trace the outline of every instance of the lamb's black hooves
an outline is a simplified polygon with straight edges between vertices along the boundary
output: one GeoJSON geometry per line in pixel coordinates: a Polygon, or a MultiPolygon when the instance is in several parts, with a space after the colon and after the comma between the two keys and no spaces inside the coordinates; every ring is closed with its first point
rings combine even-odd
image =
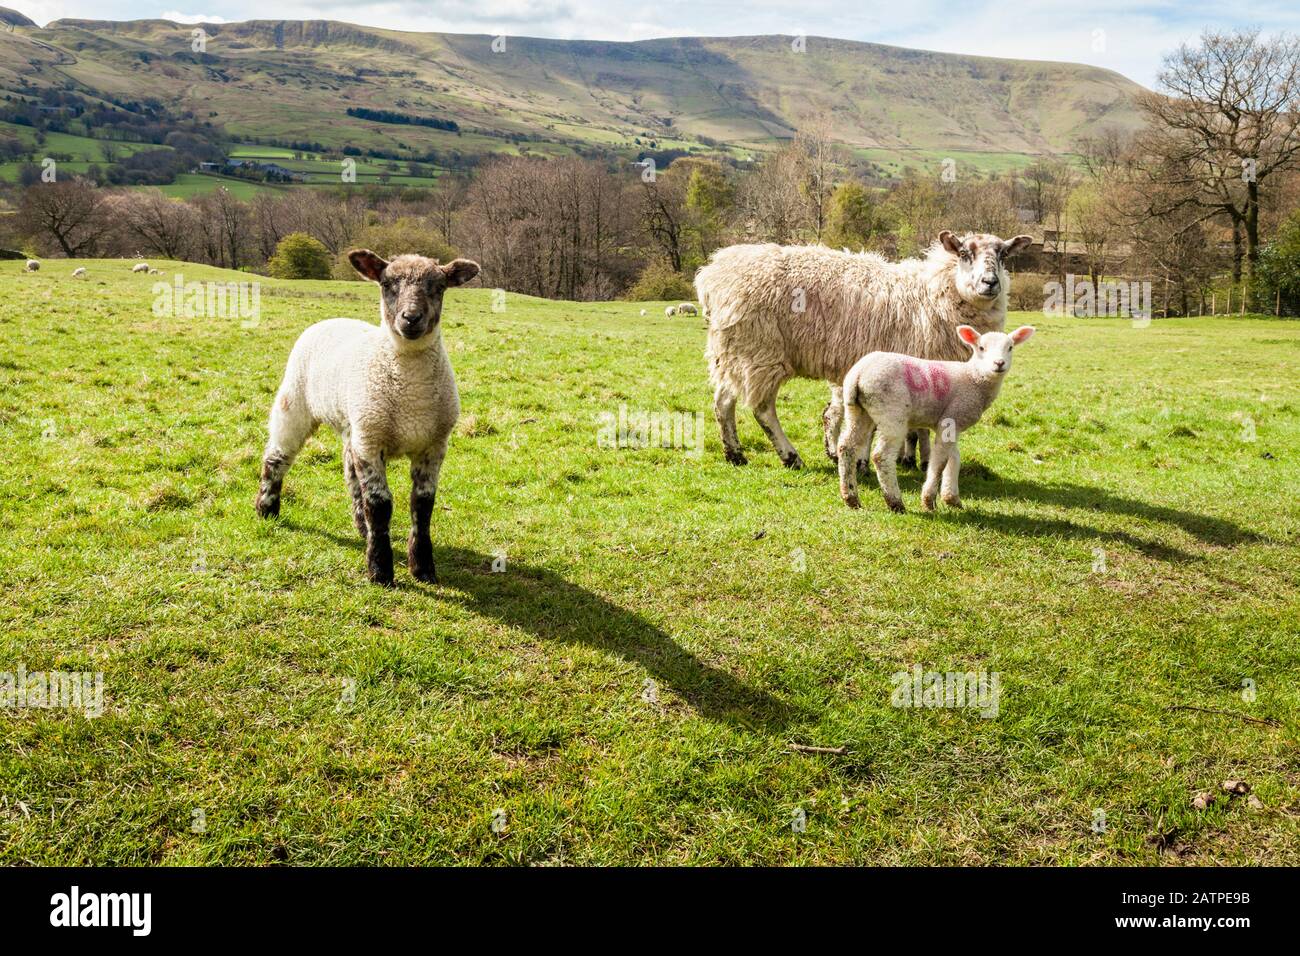
{"type": "Polygon", "coordinates": [[[803,463],[801,458],[797,453],[793,454],[787,458],[783,456],[782,461],[786,468],[794,470],[798,470],[803,468],[803,463]]]}
{"type": "Polygon", "coordinates": [[[264,519],[278,516],[280,511],[280,500],[278,496],[273,498],[260,496],[256,499],[255,508],[258,516],[264,519]]]}
{"type": "Polygon", "coordinates": [[[747,459],[742,451],[728,449],[725,453],[726,460],[733,465],[740,466],[748,464],[747,459]]]}
{"type": "Polygon", "coordinates": [[[860,509],[861,505],[859,496],[856,494],[852,494],[844,497],[844,503],[851,509],[860,509]]]}
{"type": "Polygon", "coordinates": [[[916,467],[916,461],[914,457],[906,456],[899,460],[900,465],[904,468],[910,469],[916,467]]]}
{"type": "Polygon", "coordinates": [[[410,573],[414,579],[423,583],[435,585],[438,583],[436,568],[432,563],[426,566],[410,566],[410,573]]]}
{"type": "Polygon", "coordinates": [[[895,513],[905,513],[905,507],[901,500],[894,500],[886,499],[886,502],[890,510],[895,513]]]}

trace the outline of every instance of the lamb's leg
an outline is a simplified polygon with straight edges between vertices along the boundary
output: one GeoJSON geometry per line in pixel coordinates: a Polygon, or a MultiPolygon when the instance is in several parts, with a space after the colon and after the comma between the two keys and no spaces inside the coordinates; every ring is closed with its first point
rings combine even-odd
{"type": "Polygon", "coordinates": [[[922,488],[921,497],[923,507],[927,510],[934,511],[940,484],[940,480],[950,451],[955,450],[955,446],[941,440],[935,443],[928,465],[927,476],[922,488]]]}
{"type": "Polygon", "coordinates": [[[776,396],[774,394],[755,403],[754,410],[755,417],[775,447],[782,462],[787,467],[793,469],[802,468],[802,461],[797,451],[784,433],[776,413],[776,396]]]}
{"type": "Polygon", "coordinates": [[[281,390],[274,402],[269,424],[269,437],[263,456],[260,485],[254,506],[258,515],[264,518],[273,517],[279,514],[283,481],[297,454],[318,425],[300,399],[281,390]]]}
{"type": "Polygon", "coordinates": [[[853,405],[845,414],[845,422],[837,441],[837,457],[840,479],[841,496],[848,507],[856,509],[860,507],[857,482],[860,465],[867,452],[875,424],[865,410],[853,405]]]}
{"type": "Polygon", "coordinates": [[[906,427],[878,423],[877,438],[871,457],[885,501],[891,510],[900,513],[905,511],[897,478],[897,465],[898,453],[906,439],[906,427]]]}
{"type": "Polygon", "coordinates": [[[410,504],[412,526],[407,546],[408,568],[415,579],[428,583],[437,583],[430,533],[430,522],[436,499],[438,477],[447,446],[444,442],[412,458],[411,467],[412,486],[410,504]]]}
{"type": "Polygon", "coordinates": [[[831,398],[823,412],[824,446],[827,455],[833,463],[838,460],[838,441],[845,415],[843,404],[843,385],[832,385],[831,390],[831,398]]]}
{"type": "Polygon", "coordinates": [[[958,482],[958,477],[960,465],[960,454],[955,440],[951,445],[947,457],[943,473],[941,497],[944,503],[950,507],[960,509],[962,505],[959,495],[958,482]]]}
{"type": "Polygon", "coordinates": [[[918,468],[923,471],[927,470],[928,464],[931,459],[931,439],[929,430],[924,428],[919,430],[915,433],[917,441],[916,448],[916,460],[918,468]]]}
{"type": "Polygon", "coordinates": [[[362,488],[357,472],[354,455],[349,439],[345,435],[343,445],[343,454],[345,482],[349,491],[354,524],[363,540],[368,539],[368,534],[362,488]]]}
{"type": "Polygon", "coordinates": [[[903,443],[899,454],[898,463],[906,468],[914,467],[916,460],[916,432],[909,432],[906,437],[903,443]]]}
{"type": "Polygon", "coordinates": [[[389,532],[393,506],[393,501],[386,477],[386,463],[384,455],[354,441],[353,445],[355,470],[361,484],[364,515],[368,531],[366,554],[369,578],[372,582],[390,586],[394,580],[393,556],[389,532]]]}
{"type": "Polygon", "coordinates": [[[734,465],[745,465],[747,460],[741,449],[738,437],[735,413],[737,398],[725,382],[720,382],[715,389],[714,404],[715,417],[719,425],[726,460],[734,465]]]}

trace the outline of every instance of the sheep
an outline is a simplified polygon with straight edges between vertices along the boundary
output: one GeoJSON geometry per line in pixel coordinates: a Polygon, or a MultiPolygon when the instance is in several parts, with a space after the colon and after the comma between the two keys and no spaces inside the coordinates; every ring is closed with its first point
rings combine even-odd
{"type": "Polygon", "coordinates": [[[150,267],[147,274],[152,275],[162,275],[162,270],[152,267],[150,267]]]}
{"type": "Polygon", "coordinates": [[[775,403],[780,386],[791,377],[823,379],[832,384],[831,399],[823,414],[825,452],[834,460],[842,415],[840,386],[847,371],[862,355],[879,350],[899,351],[930,359],[960,359],[964,354],[954,329],[964,323],[986,332],[1004,328],[1009,279],[1004,262],[1031,242],[1030,235],[1006,240],[983,234],[956,235],[945,229],[924,258],[892,263],[873,253],[842,253],[820,246],[739,245],[720,249],[696,275],[695,285],[709,325],[706,355],[714,391],[714,409],[728,462],[746,464],[736,431],[735,406],[739,399],[749,406],[788,468],[801,468],[802,459],[779,425],[775,403]]]}
{"type": "Polygon", "coordinates": [[[640,317],[646,317],[647,315],[647,310],[643,308],[642,308],[639,313],[640,317]]]}
{"type": "Polygon", "coordinates": [[[669,306],[665,308],[665,313],[664,313],[666,317],[671,317],[677,314],[677,307],[673,306],[669,306]]]}
{"type": "Polygon", "coordinates": [[[1025,325],[1008,334],[996,331],[981,333],[967,324],[957,327],[958,338],[971,352],[966,362],[927,361],[899,353],[876,351],[864,357],[849,370],[842,385],[844,422],[837,446],[841,496],[848,508],[860,508],[856,479],[874,429],[877,434],[871,457],[886,504],[896,513],[905,511],[896,476],[896,455],[911,428],[934,429],[937,438],[921,493],[922,506],[933,511],[942,476],[942,500],[950,507],[961,508],[958,486],[960,459],[957,445],[959,434],[975,424],[996,398],[1011,364],[1012,348],[1028,340],[1036,329],[1025,325]]]}
{"type": "Polygon", "coordinates": [[[697,315],[698,311],[695,305],[689,302],[684,302],[676,307],[676,314],[681,315],[697,315]]]}
{"type": "Polygon", "coordinates": [[[87,276],[87,271],[85,267],[79,267],[71,273],[73,278],[83,278],[87,276]]]}
{"type": "Polygon", "coordinates": [[[131,270],[134,273],[148,273],[150,269],[149,264],[141,262],[134,265],[131,270]]]}
{"type": "Polygon", "coordinates": [[[460,407],[455,377],[439,329],[445,290],[472,280],[481,270],[476,262],[459,258],[445,265],[419,255],[406,254],[387,261],[368,249],[350,250],[349,262],[363,277],[380,285],[380,325],[343,318],[325,320],[308,327],[295,342],[270,414],[269,436],[263,457],[256,512],[265,519],[279,514],[283,480],[296,455],[321,422],[326,422],[342,436],[345,481],[351,496],[354,524],[366,542],[367,575],[373,583],[393,585],[393,556],[389,533],[393,504],[385,471],[389,458],[409,457],[412,480],[410,504],[412,524],[406,555],[412,577],[429,584],[437,581],[429,530],[439,473],[460,407]]]}
{"type": "Polygon", "coordinates": [[[33,259],[27,259],[25,265],[25,270],[31,272],[38,271],[40,268],[40,262],[33,259]]]}

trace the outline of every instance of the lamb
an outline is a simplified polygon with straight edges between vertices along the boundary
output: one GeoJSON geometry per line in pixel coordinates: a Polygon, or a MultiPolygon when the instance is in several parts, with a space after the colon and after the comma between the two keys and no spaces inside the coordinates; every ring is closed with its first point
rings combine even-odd
{"type": "Polygon", "coordinates": [[[394,580],[393,557],[389,534],[393,503],[385,468],[390,458],[407,456],[411,461],[411,528],[407,550],[408,568],[417,581],[437,583],[429,529],[441,467],[460,408],[457,386],[439,328],[445,290],[472,280],[481,270],[476,262],[459,258],[445,265],[419,255],[405,254],[388,261],[362,248],[348,253],[351,264],[364,277],[380,285],[380,325],[340,317],[316,323],[303,331],[293,348],[271,412],[256,509],[263,518],[279,515],[283,479],[297,454],[321,422],[329,423],[343,438],[344,479],[351,495],[354,524],[366,542],[367,571],[371,582],[390,586],[394,580]]]}
{"type": "Polygon", "coordinates": [[[671,317],[677,314],[677,307],[673,306],[669,306],[665,308],[665,313],[664,313],[666,317],[671,317]]]}
{"type": "Polygon", "coordinates": [[[31,272],[38,271],[40,268],[40,262],[32,259],[27,259],[25,265],[25,270],[31,272]]]}
{"type": "Polygon", "coordinates": [[[1022,326],[1010,334],[994,331],[981,333],[967,324],[957,328],[958,339],[972,352],[967,362],[925,361],[898,353],[878,351],[865,356],[848,372],[842,385],[845,427],[837,441],[841,496],[849,508],[861,507],[857,491],[857,474],[874,430],[878,434],[871,457],[886,504],[895,512],[905,511],[896,476],[896,456],[910,429],[921,427],[934,430],[937,437],[921,494],[922,505],[933,511],[942,476],[942,500],[950,507],[961,508],[958,485],[960,458],[957,445],[959,435],[977,422],[997,396],[1011,364],[1012,349],[1034,335],[1033,326],[1022,326]]]}
{"type": "Polygon", "coordinates": [[[709,322],[707,357],[714,390],[714,409],[728,462],[746,464],[736,430],[735,407],[739,399],[750,407],[787,467],[800,468],[803,461],[779,424],[775,403],[780,386],[791,377],[823,379],[832,384],[831,401],[823,414],[825,450],[834,461],[843,405],[840,386],[850,367],[866,353],[882,350],[903,352],[929,359],[960,359],[965,354],[954,330],[963,323],[985,332],[1004,328],[1009,279],[1004,262],[1032,241],[1024,235],[1008,240],[985,234],[955,235],[945,229],[924,258],[890,263],[877,254],[839,252],[820,246],[738,245],[719,250],[695,277],[697,293],[709,322]]]}
{"type": "Polygon", "coordinates": [[[87,271],[85,267],[79,267],[73,271],[71,275],[75,278],[82,278],[87,275],[87,271]]]}
{"type": "Polygon", "coordinates": [[[134,265],[131,271],[134,273],[148,273],[150,269],[149,264],[141,262],[134,265]]]}

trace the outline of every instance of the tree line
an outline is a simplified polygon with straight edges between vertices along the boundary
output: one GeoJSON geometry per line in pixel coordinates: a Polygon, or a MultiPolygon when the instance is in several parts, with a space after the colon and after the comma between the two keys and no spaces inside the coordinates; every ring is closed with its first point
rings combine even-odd
{"type": "Polygon", "coordinates": [[[533,295],[564,299],[688,298],[692,274],[718,247],[741,241],[813,242],[900,257],[921,253],[944,228],[1010,235],[1029,231],[1042,241],[1022,267],[1048,276],[1143,277],[1155,283],[1169,315],[1204,311],[1207,297],[1229,287],[1258,309],[1300,312],[1300,47],[1294,37],[1210,32],[1167,56],[1157,90],[1138,96],[1146,125],[1136,132],[1104,128],[1078,143],[1074,156],[1042,157],[1020,169],[987,174],[949,162],[886,180],[876,168],[854,164],[834,142],[829,121],[813,118],[796,135],[752,165],[718,156],[679,155],[663,168],[648,152],[636,161],[615,157],[495,157],[464,173],[444,173],[435,189],[291,189],[241,202],[224,189],[180,202],[147,190],[115,191],[80,181],[36,184],[22,191],[19,220],[28,232],[11,239],[36,251],[73,256],[141,254],[192,259],[230,268],[264,270],[287,234],[311,235],[333,257],[367,238],[384,252],[435,250],[431,254],[471,256],[482,264],[484,284],[533,295]]]}

